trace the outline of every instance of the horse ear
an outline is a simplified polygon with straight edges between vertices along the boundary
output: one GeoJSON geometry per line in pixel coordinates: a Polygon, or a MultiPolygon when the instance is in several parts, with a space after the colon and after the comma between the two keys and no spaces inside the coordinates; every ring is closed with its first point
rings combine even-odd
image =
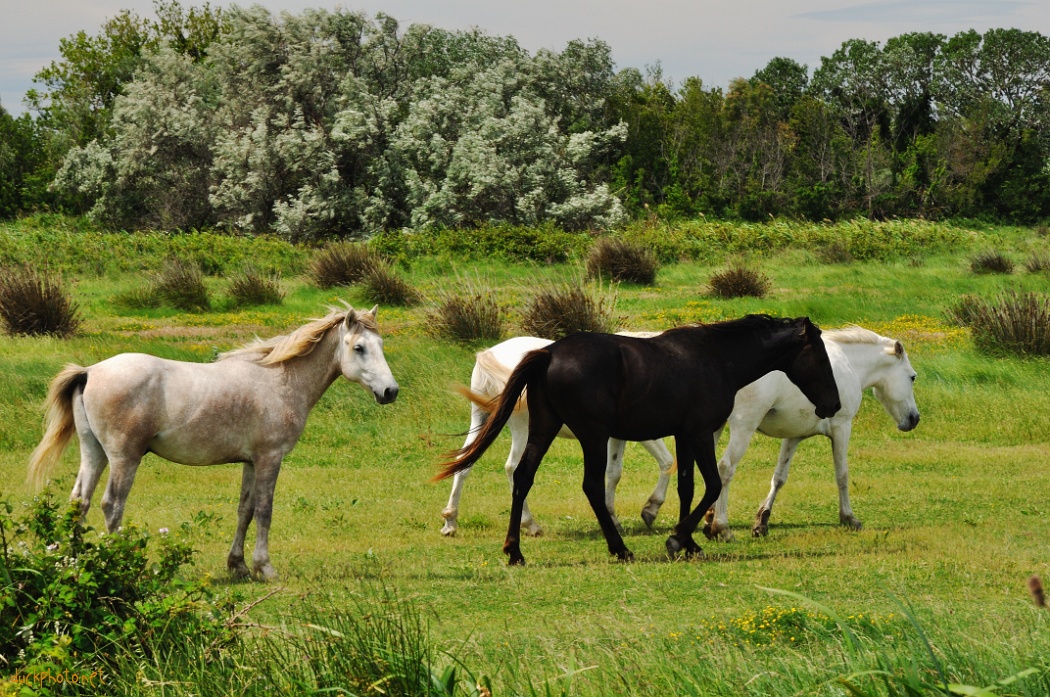
{"type": "Polygon", "coordinates": [[[344,321],[345,326],[349,328],[356,322],[356,312],[352,308],[347,311],[344,321]]]}
{"type": "MultiPolygon", "coordinates": [[[[811,334],[816,327],[810,320],[808,316],[797,318],[795,325],[799,327],[798,338],[803,338],[811,334]]],[[[817,329],[818,335],[819,337],[819,329],[817,329]]]]}
{"type": "Polygon", "coordinates": [[[898,359],[902,359],[904,355],[904,348],[902,343],[898,339],[894,345],[894,354],[898,359]]]}
{"type": "Polygon", "coordinates": [[[373,318],[377,319],[378,305],[377,303],[369,312],[373,317],[373,318]]]}

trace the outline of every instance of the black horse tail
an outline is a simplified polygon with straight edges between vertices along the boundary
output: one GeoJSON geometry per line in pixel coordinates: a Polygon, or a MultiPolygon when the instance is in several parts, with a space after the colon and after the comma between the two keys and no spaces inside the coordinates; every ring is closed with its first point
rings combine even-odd
{"type": "Polygon", "coordinates": [[[454,475],[473,466],[496,439],[508,420],[514,412],[520,398],[529,383],[544,375],[550,363],[551,355],[547,349],[537,349],[526,354],[508,378],[507,383],[478,436],[470,445],[447,453],[447,460],[439,464],[440,471],[431,481],[438,481],[454,475]]]}

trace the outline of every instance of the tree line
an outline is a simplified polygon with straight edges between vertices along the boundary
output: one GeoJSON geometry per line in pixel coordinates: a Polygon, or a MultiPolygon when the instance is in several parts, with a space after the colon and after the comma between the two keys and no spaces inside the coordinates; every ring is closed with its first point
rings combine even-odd
{"type": "Polygon", "coordinates": [[[673,86],[656,70],[616,69],[608,45],[599,40],[570,42],[562,51],[525,52],[513,38],[415,25],[402,29],[391,16],[321,10],[275,15],[260,7],[184,8],[175,0],[156,0],[154,19],[123,11],[93,36],[83,31],[60,42],[60,58],[39,72],[25,102],[33,113],[14,118],[0,107],[0,218],[47,210],[89,215],[104,225],[132,229],[222,228],[275,232],[292,241],[363,235],[386,229],[551,223],[566,229],[606,228],[637,216],[836,219],[855,216],[985,217],[1030,222],[1050,218],[1050,38],[1010,28],[957,34],[911,33],[880,42],[849,40],[813,70],[783,56],[723,89],[692,78],[673,86]]]}

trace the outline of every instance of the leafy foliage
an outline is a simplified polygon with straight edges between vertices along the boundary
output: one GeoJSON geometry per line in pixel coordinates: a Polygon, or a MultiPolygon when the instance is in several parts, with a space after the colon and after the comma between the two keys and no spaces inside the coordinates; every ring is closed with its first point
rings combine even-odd
{"type": "Polygon", "coordinates": [[[10,501],[0,501],[0,541],[4,591],[0,596],[0,643],[9,668],[29,672],[93,670],[108,663],[114,645],[149,654],[155,647],[178,642],[189,633],[205,639],[214,651],[234,639],[222,617],[229,609],[217,601],[204,584],[182,580],[179,571],[192,562],[193,550],[176,536],[163,530],[150,558],[150,534],[130,526],[112,535],[97,536],[81,524],[79,501],[63,508],[46,492],[18,516],[10,501]]]}
{"type": "Polygon", "coordinates": [[[6,332],[13,335],[49,335],[68,337],[75,333],[80,325],[81,319],[77,303],[70,296],[59,280],[47,272],[40,273],[28,265],[14,268],[0,269],[0,319],[6,332]]]}

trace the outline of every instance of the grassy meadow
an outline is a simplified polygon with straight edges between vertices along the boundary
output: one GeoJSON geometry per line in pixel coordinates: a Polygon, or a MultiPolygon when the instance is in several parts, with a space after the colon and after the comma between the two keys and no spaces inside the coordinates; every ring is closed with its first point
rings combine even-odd
{"type": "MultiPolygon", "coordinates": [[[[767,491],[780,443],[757,434],[733,481],[730,498],[731,543],[704,542],[706,561],[668,561],[663,545],[678,510],[674,486],[652,532],[637,515],[656,481],[657,467],[641,447],[629,444],[616,506],[635,562],[613,562],[581,490],[582,458],[575,442],[557,441],[541,466],[529,502],[545,533],[521,542],[528,566],[508,569],[501,551],[511,498],[503,468],[510,437],[503,435],[468,479],[455,538],[439,535],[450,482],[430,483],[437,460],[461,443],[470,409],[449,387],[468,381],[477,346],[435,338],[428,333],[427,304],[378,310],[387,357],[402,390],[395,404],[380,406],[358,386],[340,379],[318,403],[277,484],[269,553],[281,578],[274,584],[229,582],[224,566],[235,523],[240,465],[189,468],[146,456],[128,500],[124,522],[152,531],[185,529],[199,553],[192,571],[246,604],[279,590],[249,612],[254,623],[291,631],[286,612],[306,597],[351,607],[355,599],[392,594],[422,614],[441,663],[461,665],[468,695],[484,675],[494,694],[766,695],[923,694],[938,682],[994,688],[989,694],[1050,694],[1050,612],[1034,608],[1024,582],[1034,573],[1050,581],[1050,365],[1046,358],[991,357],[975,351],[968,330],[946,323],[943,310],[962,293],[992,294],[1003,288],[1046,291],[1050,275],[1026,272],[1020,262],[1048,241],[1030,229],[932,226],[936,244],[915,243],[903,222],[892,229],[907,253],[854,254],[851,262],[827,263],[817,249],[769,228],[761,244],[732,243],[733,251],[772,279],[772,291],[763,299],[717,300],[705,284],[727,257],[698,234],[685,254],[666,248],[655,286],[610,286],[627,329],[656,329],[759,312],[810,317],[824,328],[855,323],[903,341],[918,375],[915,389],[922,420],[916,430],[902,434],[869,394],[855,423],[850,450],[851,498],[863,531],[840,529],[829,440],[815,438],[803,443],[773,512],[768,538],[750,538],[751,517],[767,491]],[[1020,263],[1012,275],[972,274],[969,259],[987,248],[1002,248],[1020,263]],[[1006,687],[995,682],[1035,668],[1006,687]]],[[[71,340],[0,336],[0,497],[18,503],[34,496],[24,483],[26,461],[41,434],[41,406],[48,382],[66,361],[88,365],[122,351],[140,351],[188,361],[206,361],[255,337],[288,332],[340,300],[371,308],[372,300],[358,287],[318,290],[306,274],[312,250],[261,240],[198,235],[198,239],[124,245],[91,231],[55,233],[49,257],[47,225],[0,228],[0,261],[43,261],[62,270],[85,317],[81,332],[71,340]],[[171,244],[216,255],[215,269],[241,257],[283,272],[284,304],[240,309],[225,305],[221,276],[207,278],[217,300],[210,312],[130,308],[118,300],[141,285],[171,244]],[[78,233],[96,247],[78,250],[78,233]]],[[[508,313],[507,337],[535,289],[581,276],[578,251],[564,261],[469,258],[404,244],[397,269],[425,298],[467,279],[492,289],[508,313]]],[[[141,694],[186,694],[156,665],[146,667],[141,694]]],[[[56,491],[63,498],[72,486],[78,460],[75,443],[57,472],[56,491]]],[[[238,693],[242,674],[201,694],[238,693]]],[[[99,488],[87,524],[103,530],[99,488]]],[[[629,230],[638,238],[659,238],[659,229],[629,230]]],[[[815,226],[823,239],[834,237],[837,226],[815,226]]]]}

